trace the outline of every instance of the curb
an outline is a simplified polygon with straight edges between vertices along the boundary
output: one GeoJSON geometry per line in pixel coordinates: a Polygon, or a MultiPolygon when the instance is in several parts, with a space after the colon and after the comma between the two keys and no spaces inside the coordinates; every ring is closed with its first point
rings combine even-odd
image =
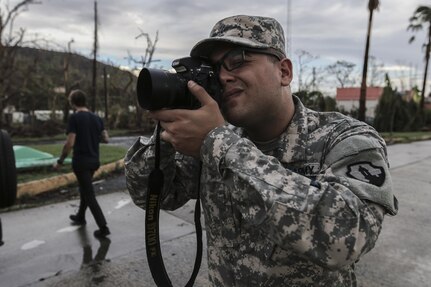
{"type": "MultiPolygon", "coordinates": [[[[33,196],[45,192],[51,191],[77,182],[76,177],[73,172],[64,174],[40,180],[37,180],[19,184],[17,186],[17,198],[20,198],[24,196],[33,196]]],[[[124,158],[115,162],[103,165],[97,170],[93,178],[97,178],[104,174],[124,168],[124,158]]]]}

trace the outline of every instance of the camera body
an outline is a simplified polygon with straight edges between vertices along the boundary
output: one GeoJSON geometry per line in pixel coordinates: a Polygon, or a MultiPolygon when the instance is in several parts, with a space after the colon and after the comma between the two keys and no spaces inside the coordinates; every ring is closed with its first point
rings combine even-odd
{"type": "Polygon", "coordinates": [[[210,96],[218,102],[221,96],[222,89],[217,76],[212,68],[211,64],[200,58],[192,57],[184,57],[173,61],[171,66],[175,69],[176,73],[172,73],[168,71],[155,69],[146,68],[142,69],[139,75],[137,85],[137,95],[139,105],[144,109],[148,110],[171,109],[196,109],[200,107],[199,101],[192,95],[188,89],[187,84],[188,80],[193,80],[207,91],[210,96]]]}

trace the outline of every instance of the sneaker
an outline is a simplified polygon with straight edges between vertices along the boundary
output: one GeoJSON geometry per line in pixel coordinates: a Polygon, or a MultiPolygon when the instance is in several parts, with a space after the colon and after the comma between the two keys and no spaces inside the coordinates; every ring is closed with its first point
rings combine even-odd
{"type": "Polygon", "coordinates": [[[78,215],[70,215],[69,217],[72,222],[72,225],[84,225],[86,224],[86,220],[77,216],[78,215]]]}
{"type": "Polygon", "coordinates": [[[99,229],[95,231],[94,232],[94,236],[98,238],[103,238],[110,234],[110,232],[109,228],[105,226],[105,227],[99,229]]]}

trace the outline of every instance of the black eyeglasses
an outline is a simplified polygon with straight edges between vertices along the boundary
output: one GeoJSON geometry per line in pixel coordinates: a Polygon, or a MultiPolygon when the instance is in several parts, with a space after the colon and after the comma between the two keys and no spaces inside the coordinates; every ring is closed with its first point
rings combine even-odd
{"type": "Polygon", "coordinates": [[[214,69],[217,74],[220,72],[222,66],[228,71],[232,71],[236,69],[241,67],[245,63],[250,61],[246,61],[246,53],[264,54],[276,57],[277,59],[281,60],[281,58],[274,53],[265,50],[245,48],[238,48],[230,51],[225,54],[220,60],[213,64],[214,69]]]}

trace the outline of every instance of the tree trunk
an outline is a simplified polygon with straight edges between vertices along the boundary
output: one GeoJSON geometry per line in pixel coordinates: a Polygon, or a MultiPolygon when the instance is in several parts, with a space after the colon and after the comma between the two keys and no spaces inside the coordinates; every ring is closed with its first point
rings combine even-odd
{"type": "Polygon", "coordinates": [[[370,9],[369,19],[368,23],[368,27],[366,45],[365,52],[363,69],[361,86],[360,93],[359,105],[358,118],[361,121],[365,121],[366,107],[366,94],[367,86],[366,81],[367,77],[368,61],[369,48],[370,42],[371,30],[373,13],[373,9],[370,9]]]}
{"type": "Polygon", "coordinates": [[[94,38],[93,59],[93,66],[92,87],[92,100],[91,109],[94,113],[96,111],[96,107],[97,87],[97,50],[98,46],[97,41],[98,41],[97,36],[97,7],[97,1],[95,1],[94,4],[94,23],[95,27],[94,34],[94,38]]]}
{"type": "Polygon", "coordinates": [[[108,87],[108,75],[106,69],[106,67],[103,68],[104,76],[104,94],[105,112],[105,122],[107,126],[109,122],[109,113],[108,98],[109,94],[108,87]]]}
{"type": "Polygon", "coordinates": [[[431,25],[430,25],[428,33],[428,42],[426,47],[425,62],[425,68],[423,81],[422,92],[420,103],[420,108],[421,114],[423,117],[424,113],[424,105],[425,99],[426,93],[425,95],[426,85],[427,75],[429,62],[431,49],[431,25]]]}

